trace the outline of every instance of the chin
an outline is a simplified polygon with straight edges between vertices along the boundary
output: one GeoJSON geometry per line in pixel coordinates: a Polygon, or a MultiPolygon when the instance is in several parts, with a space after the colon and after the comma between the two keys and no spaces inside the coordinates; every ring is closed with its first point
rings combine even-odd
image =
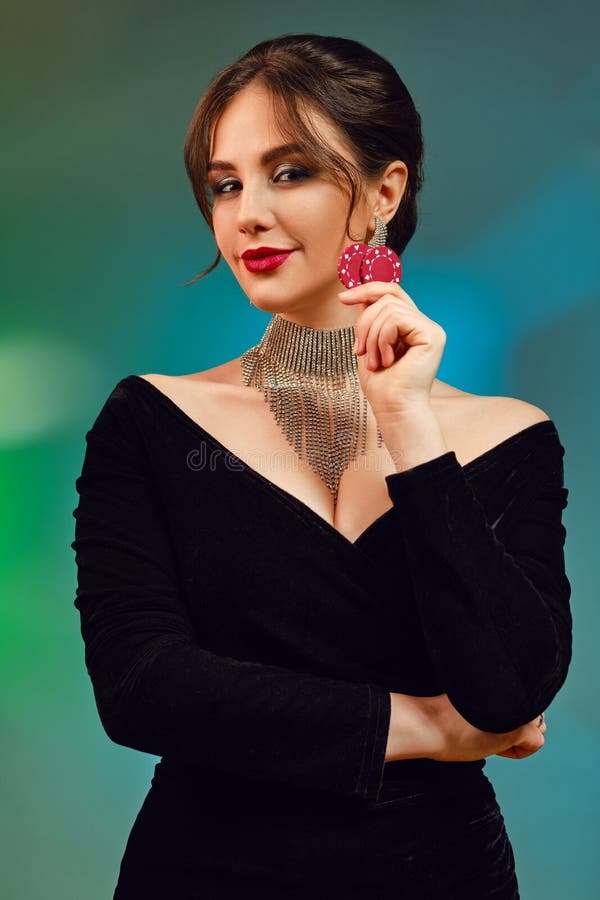
{"type": "Polygon", "coordinates": [[[295,302],[299,298],[291,296],[291,291],[280,285],[269,285],[265,284],[258,287],[255,284],[251,289],[247,286],[240,285],[246,296],[255,307],[269,311],[272,309],[279,309],[282,307],[289,307],[290,304],[295,302]]]}
{"type": "Polygon", "coordinates": [[[265,298],[261,299],[246,295],[254,308],[268,313],[291,312],[291,307],[286,298],[281,298],[279,302],[274,298],[265,298]]]}
{"type": "Polygon", "coordinates": [[[272,311],[310,309],[330,302],[332,293],[342,289],[341,282],[338,288],[337,283],[322,285],[304,284],[304,290],[298,280],[286,283],[274,280],[270,284],[266,281],[259,285],[255,284],[251,286],[240,283],[242,290],[253,306],[265,311],[272,311]]]}

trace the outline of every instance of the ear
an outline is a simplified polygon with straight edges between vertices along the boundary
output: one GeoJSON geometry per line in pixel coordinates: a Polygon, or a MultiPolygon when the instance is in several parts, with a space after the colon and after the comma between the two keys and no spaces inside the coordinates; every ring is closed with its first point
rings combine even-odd
{"type": "MultiPolygon", "coordinates": [[[[386,223],[393,218],[399,206],[408,181],[408,169],[405,163],[400,160],[396,160],[389,164],[382,176],[374,181],[371,193],[371,206],[374,216],[376,215],[386,223]]],[[[373,229],[375,223],[373,217],[373,229]]]]}

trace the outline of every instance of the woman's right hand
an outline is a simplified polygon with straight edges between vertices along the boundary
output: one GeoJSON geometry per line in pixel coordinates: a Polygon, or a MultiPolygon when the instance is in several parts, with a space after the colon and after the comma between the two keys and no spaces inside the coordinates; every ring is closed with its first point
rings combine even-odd
{"type": "Polygon", "coordinates": [[[471,761],[494,755],[515,759],[522,759],[538,751],[544,744],[545,720],[539,729],[536,724],[539,717],[512,731],[499,734],[478,729],[463,718],[450,701],[446,693],[432,697],[418,697],[410,695],[391,693],[392,705],[388,760],[416,757],[426,757],[441,761],[471,761]],[[405,738],[407,726],[413,736],[412,743],[405,738]]]}

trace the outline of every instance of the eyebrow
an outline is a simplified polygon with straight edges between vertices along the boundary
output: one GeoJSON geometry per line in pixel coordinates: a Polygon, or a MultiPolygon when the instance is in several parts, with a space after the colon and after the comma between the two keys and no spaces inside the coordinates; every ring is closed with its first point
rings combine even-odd
{"type": "MultiPolygon", "coordinates": [[[[296,143],[288,143],[271,149],[262,154],[260,161],[261,165],[265,166],[282,156],[294,153],[304,152],[304,148],[300,145],[296,143]]],[[[211,160],[206,168],[208,172],[213,171],[234,170],[236,166],[229,162],[221,160],[211,160]]]]}

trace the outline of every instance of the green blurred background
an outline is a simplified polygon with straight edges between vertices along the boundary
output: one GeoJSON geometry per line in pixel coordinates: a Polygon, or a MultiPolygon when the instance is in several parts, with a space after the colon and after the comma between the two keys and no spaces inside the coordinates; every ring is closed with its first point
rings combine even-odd
{"type": "Polygon", "coordinates": [[[84,664],[75,594],[74,535],[75,479],[81,471],[86,433],[116,382],[130,373],[198,371],[237,356],[260,339],[269,317],[250,306],[224,263],[205,280],[185,289],[182,284],[213,260],[213,242],[193,199],[181,158],[184,136],[193,108],[213,74],[259,40],[290,32],[335,34],[363,41],[394,63],[422,113],[427,157],[419,230],[403,256],[405,288],[424,312],[444,326],[449,338],[438,377],[466,391],[519,397],[542,407],[556,423],[565,450],[567,569],[573,589],[574,657],[567,683],[551,707],[544,751],[520,762],[490,757],[486,771],[494,783],[515,852],[522,900],[583,900],[598,895],[600,721],[596,699],[599,578],[592,565],[598,537],[600,427],[593,375],[600,327],[598,239],[599,156],[597,40],[600,12],[593,2],[355,2],[249,3],[143,2],[124,0],[40,3],[3,4],[1,47],[2,152],[2,257],[0,361],[2,528],[1,702],[2,762],[0,893],[11,900],[110,899],[127,838],[158,759],[111,743],[101,728],[84,664]]]}

